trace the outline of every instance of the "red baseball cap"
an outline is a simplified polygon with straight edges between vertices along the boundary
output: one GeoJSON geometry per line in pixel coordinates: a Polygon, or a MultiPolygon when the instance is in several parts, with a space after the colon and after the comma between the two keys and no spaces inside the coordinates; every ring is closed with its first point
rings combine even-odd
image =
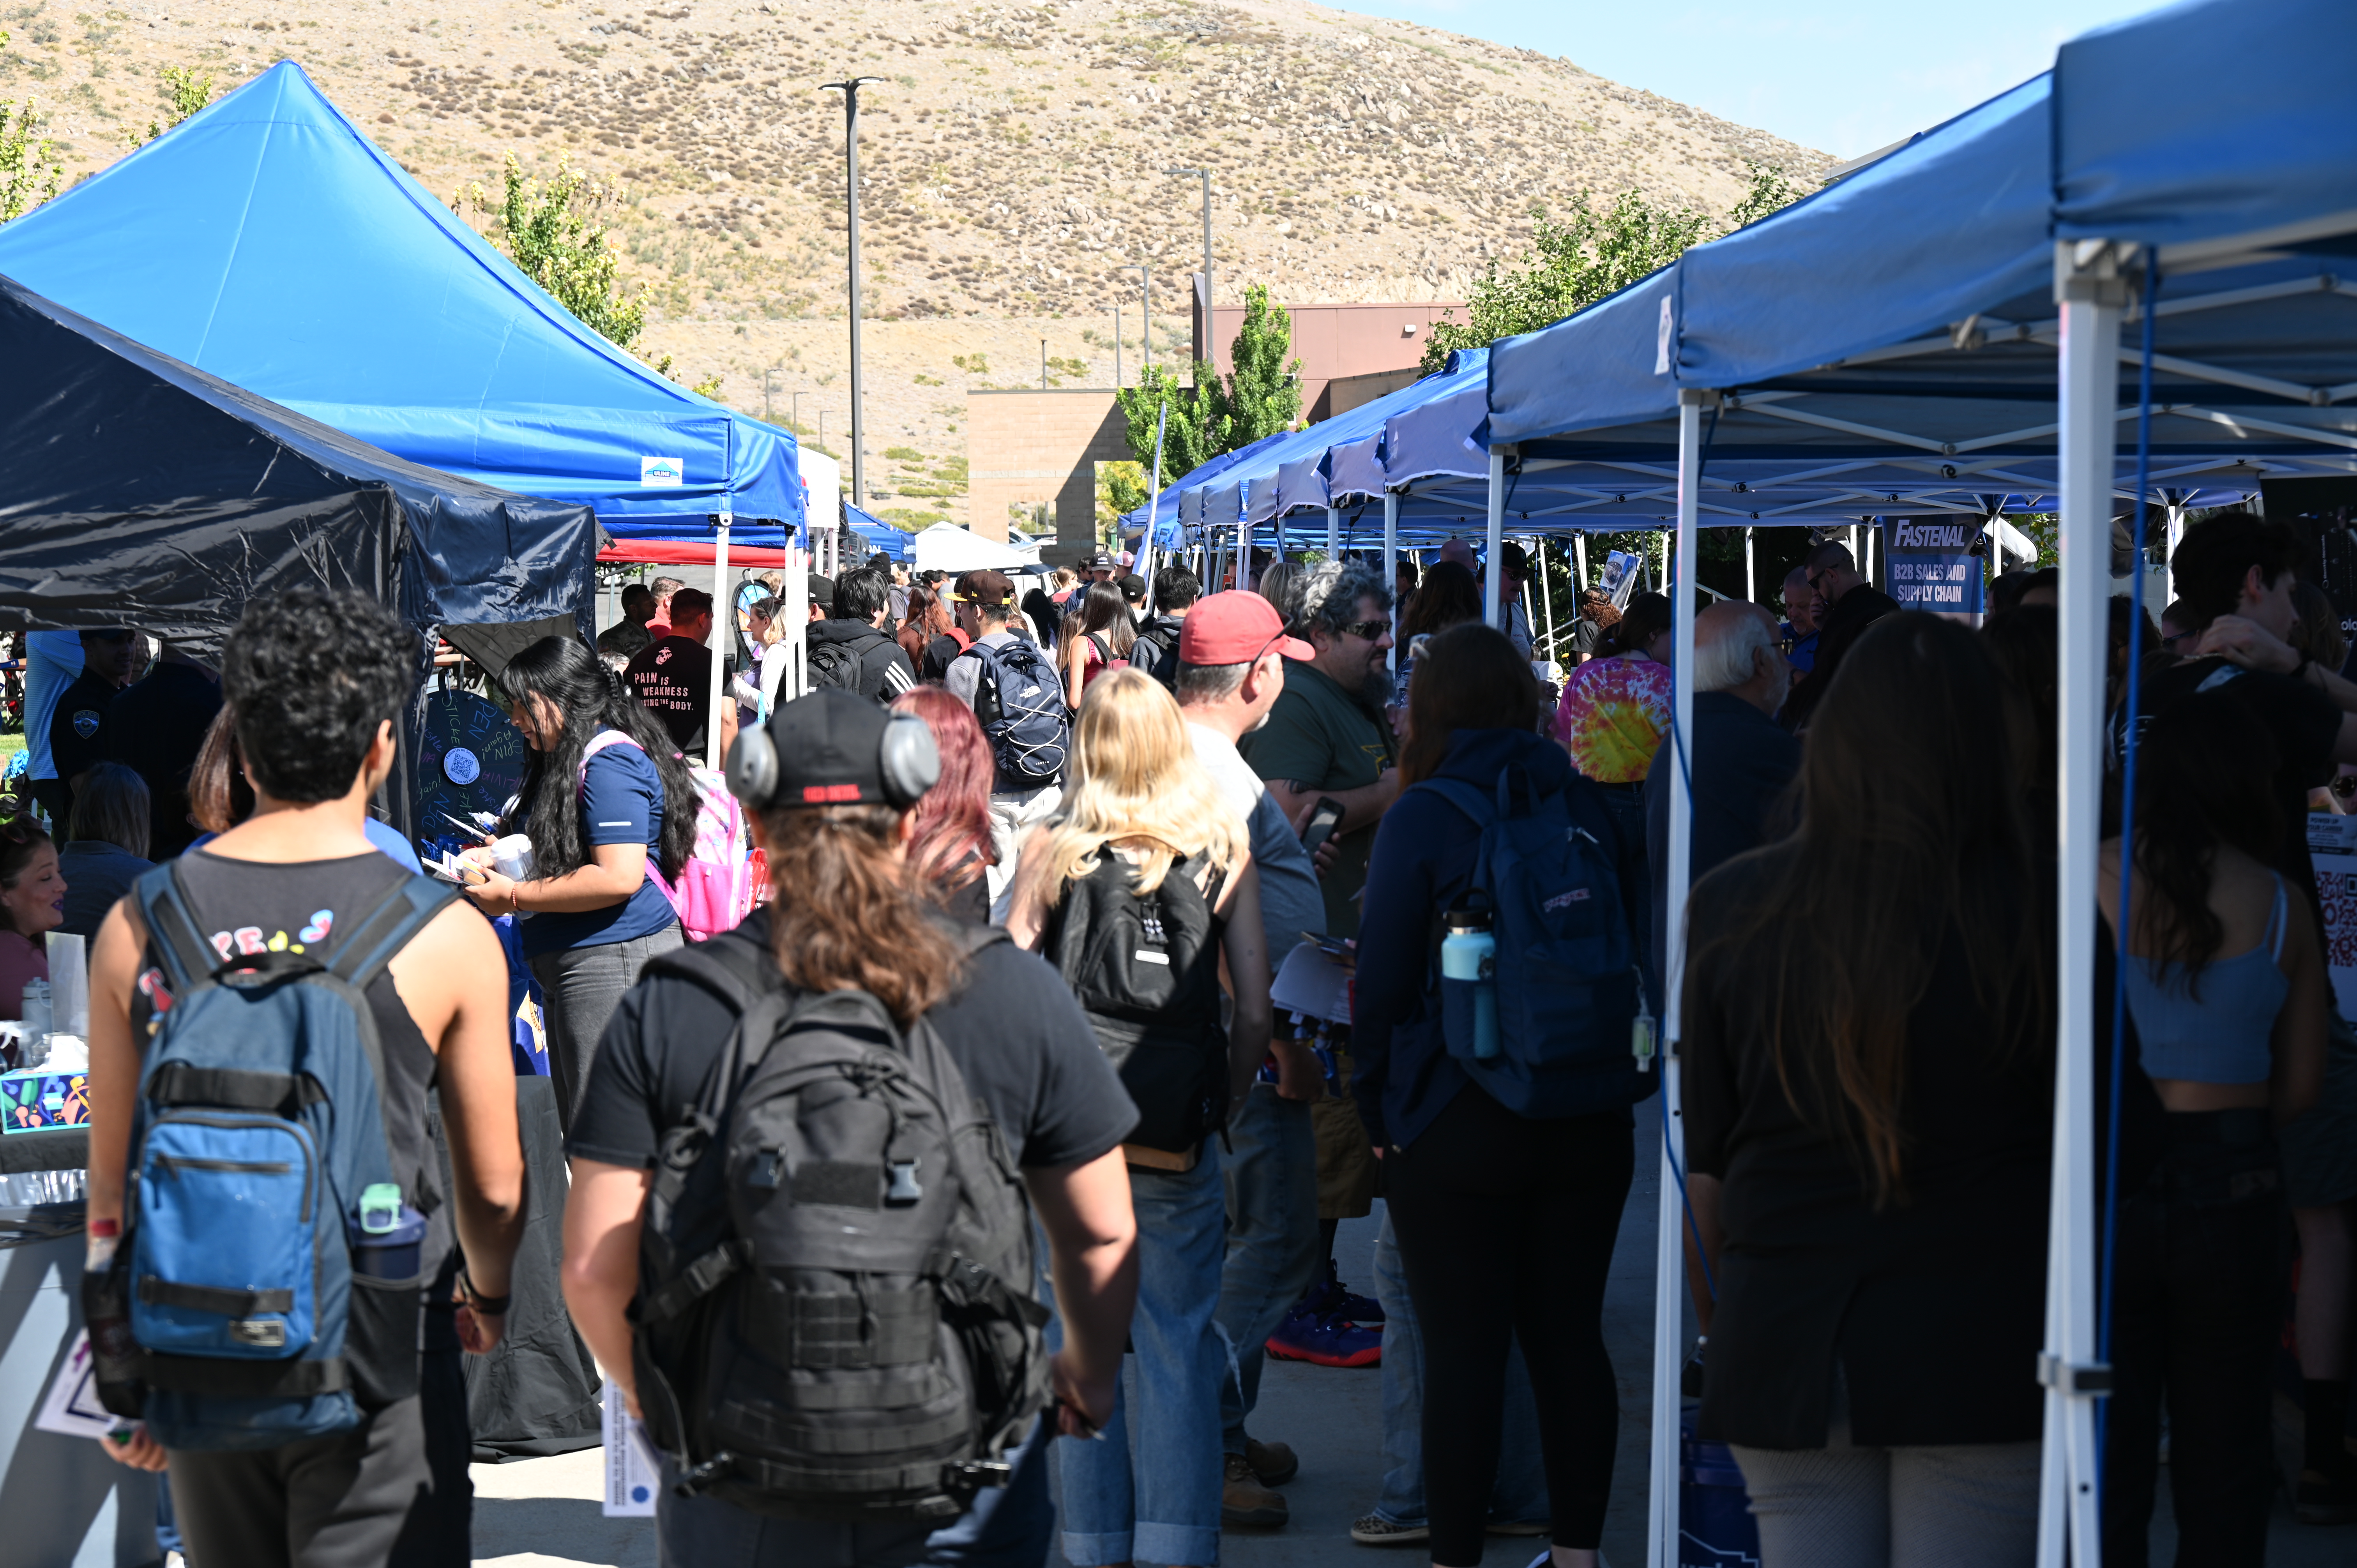
{"type": "Polygon", "coordinates": [[[1211,666],[1254,662],[1274,645],[1287,659],[1305,661],[1315,659],[1316,650],[1304,640],[1286,636],[1284,623],[1274,607],[1256,592],[1237,590],[1212,595],[1199,601],[1183,618],[1178,657],[1184,664],[1211,666]]]}

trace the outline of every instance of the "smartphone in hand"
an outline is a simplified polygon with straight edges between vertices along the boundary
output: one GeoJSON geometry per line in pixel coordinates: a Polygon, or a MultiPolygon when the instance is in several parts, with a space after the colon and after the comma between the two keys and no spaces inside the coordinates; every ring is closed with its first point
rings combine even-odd
{"type": "Polygon", "coordinates": [[[1345,811],[1344,805],[1331,797],[1319,797],[1302,830],[1302,841],[1305,850],[1313,857],[1336,830],[1345,811]]]}

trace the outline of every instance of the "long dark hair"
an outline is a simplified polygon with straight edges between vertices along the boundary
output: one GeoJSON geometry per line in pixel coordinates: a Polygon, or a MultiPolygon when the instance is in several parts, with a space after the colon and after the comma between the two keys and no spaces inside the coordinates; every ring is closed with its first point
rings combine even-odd
{"type": "Polygon", "coordinates": [[[765,808],[759,819],[775,897],[770,910],[774,958],[790,983],[809,992],[863,988],[905,1026],[952,993],[963,971],[959,948],[931,916],[931,899],[917,891],[897,850],[901,813],[887,805],[765,808]]]}
{"type": "Polygon", "coordinates": [[[1603,628],[1595,647],[1594,656],[1600,659],[1643,651],[1648,644],[1673,627],[1674,609],[1670,600],[1663,594],[1648,593],[1634,596],[1613,623],[1598,623],[1603,628]]]}
{"type": "Polygon", "coordinates": [[[1126,601],[1117,585],[1108,580],[1091,583],[1080,609],[1076,636],[1105,633],[1114,663],[1126,658],[1135,643],[1135,628],[1128,612],[1126,601]]]}
{"type": "Polygon", "coordinates": [[[2000,1054],[2048,1026],[2052,870],[2028,822],[2007,714],[2008,695],[1989,653],[1968,629],[1927,613],[1899,613],[1875,623],[1842,663],[1813,720],[1798,780],[1798,828],[1782,841],[1749,853],[1772,864],[1775,898],[1718,904],[1688,968],[1690,977],[1719,964],[1766,974],[1755,998],[1768,1028],[1780,1085],[1797,1114],[1858,1150],[1878,1208],[1904,1197],[1909,1153],[1902,1132],[1910,1015],[1925,997],[1944,946],[1962,950],[1973,996],[2000,1054]]]}
{"type": "Polygon", "coordinates": [[[603,728],[618,730],[636,743],[653,762],[664,790],[658,865],[666,877],[676,877],[694,852],[699,800],[698,789],[669,735],[628,692],[621,679],[579,639],[552,635],[526,647],[512,658],[498,679],[510,703],[533,715],[532,697],[546,699],[563,718],[563,732],[547,749],[536,749],[522,790],[536,877],[558,876],[577,869],[590,857],[581,832],[580,787],[586,746],[603,728]]]}
{"type": "Polygon", "coordinates": [[[1481,595],[1472,573],[1454,562],[1440,562],[1427,571],[1407,604],[1397,638],[1403,648],[1411,637],[1436,633],[1482,617],[1481,595]]]}
{"type": "Polygon", "coordinates": [[[2266,864],[2276,854],[2284,824],[2267,783],[2276,766],[2276,750],[2268,731],[2239,699],[2224,692],[2198,693],[2171,703],[2142,728],[2136,752],[2135,866],[2140,880],[2132,918],[2138,946],[2153,960],[2185,966],[2190,989],[2198,987],[2200,971],[2219,955],[2225,931],[2210,901],[2217,854],[2222,845],[2266,864]]]}
{"type": "MultiPolygon", "coordinates": [[[[1419,658],[1410,691],[1405,738],[1398,768],[1403,788],[1434,775],[1448,752],[1454,731],[1464,729],[1535,729],[1539,708],[1538,690],[1528,662],[1504,634],[1478,620],[1459,624],[1434,637],[1419,658]]],[[[1446,568],[1433,567],[1426,582],[1446,568]]]]}

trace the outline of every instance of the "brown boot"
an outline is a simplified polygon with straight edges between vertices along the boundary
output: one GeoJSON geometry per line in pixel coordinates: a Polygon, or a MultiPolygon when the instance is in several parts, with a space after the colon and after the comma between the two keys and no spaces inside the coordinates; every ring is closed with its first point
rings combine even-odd
{"type": "Polygon", "coordinates": [[[1294,1477],[1299,1468],[1298,1457],[1289,1445],[1281,1442],[1265,1443],[1247,1438],[1244,1456],[1254,1477],[1265,1486],[1279,1486],[1294,1477]]]}
{"type": "Polygon", "coordinates": [[[1230,1454],[1223,1455],[1224,1466],[1222,1509],[1222,1527],[1276,1527],[1285,1525],[1289,1519],[1286,1498],[1260,1483],[1243,1455],[1230,1454]]]}

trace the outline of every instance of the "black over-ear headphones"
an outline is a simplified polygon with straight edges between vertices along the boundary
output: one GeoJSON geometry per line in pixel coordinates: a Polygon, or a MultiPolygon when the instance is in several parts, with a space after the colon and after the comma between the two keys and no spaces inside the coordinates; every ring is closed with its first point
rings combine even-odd
{"type": "MultiPolygon", "coordinates": [[[[889,716],[878,744],[877,770],[887,802],[903,811],[917,803],[940,779],[941,760],[937,744],[925,720],[903,712],[889,716]]],[[[742,731],[726,758],[726,777],[730,791],[747,805],[759,810],[772,804],[781,772],[776,746],[766,725],[742,731]]]]}

